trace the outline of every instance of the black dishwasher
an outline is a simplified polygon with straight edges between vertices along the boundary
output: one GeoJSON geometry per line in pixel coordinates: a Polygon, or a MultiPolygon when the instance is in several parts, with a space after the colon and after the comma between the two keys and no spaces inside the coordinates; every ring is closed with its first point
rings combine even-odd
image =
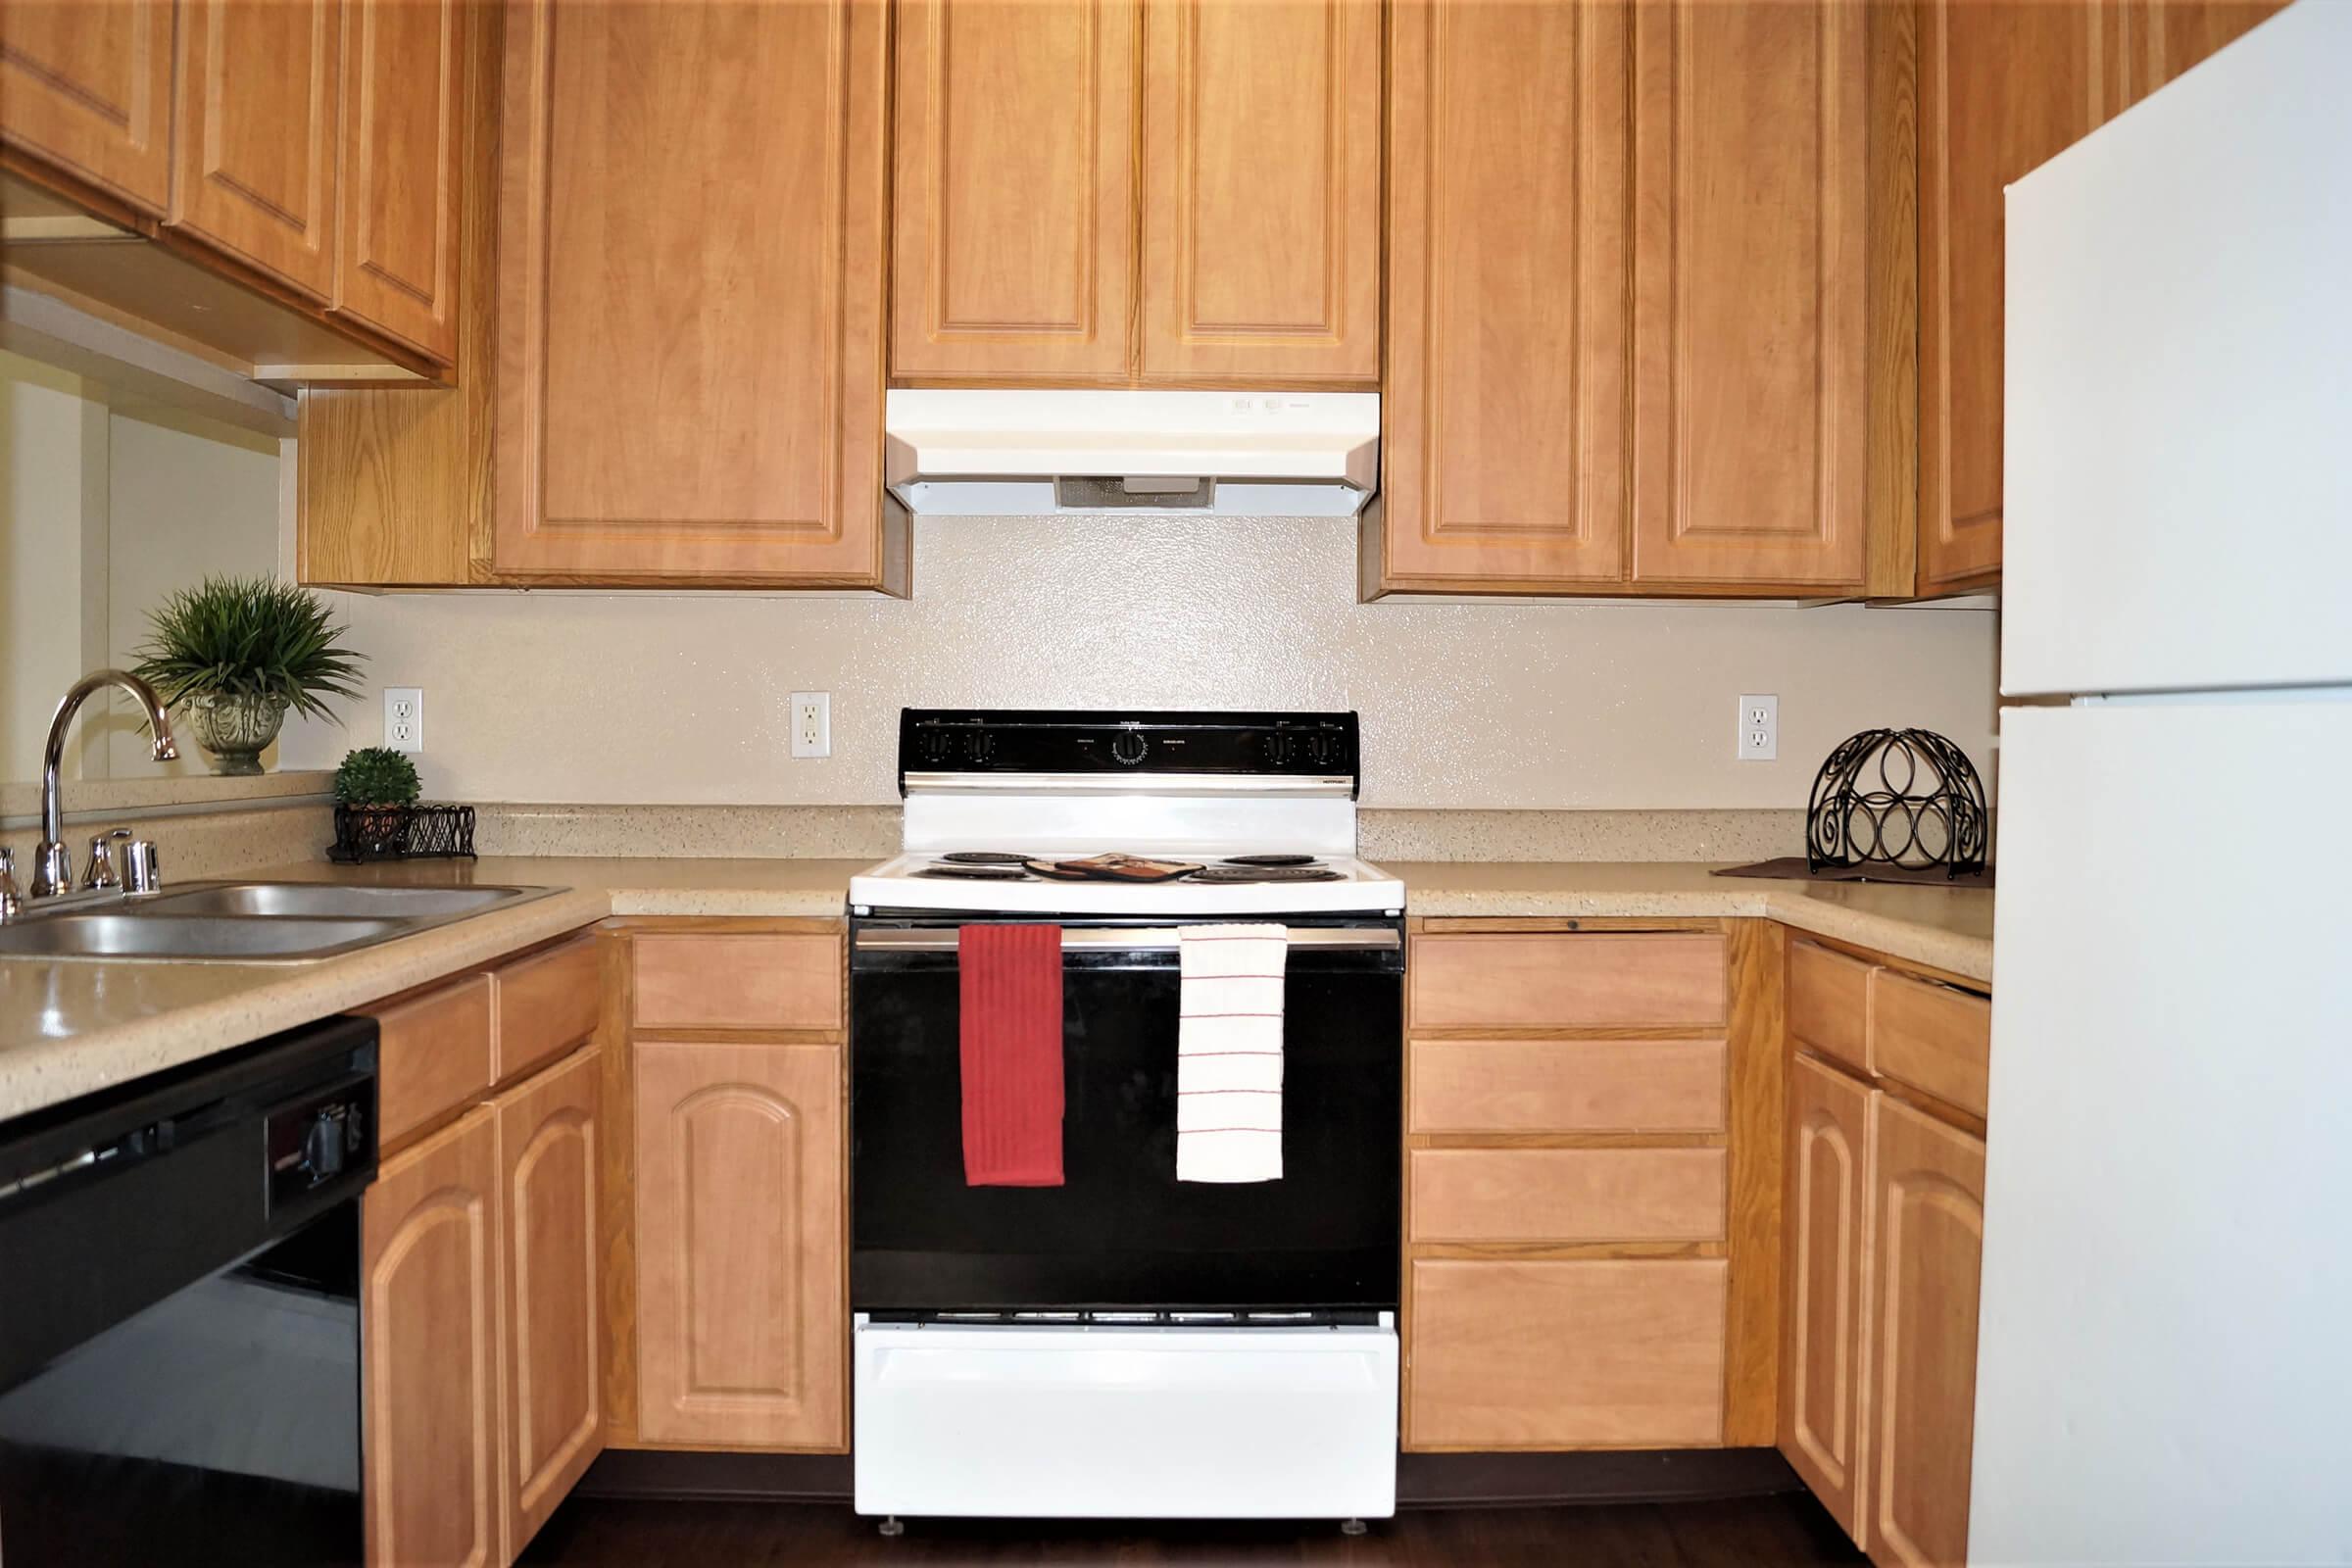
{"type": "Polygon", "coordinates": [[[374,1175],[377,1030],[372,1019],[337,1018],[0,1125],[0,1559],[8,1568],[172,1562],[356,1563],[364,1557],[360,1408],[360,1195],[374,1175]]]}

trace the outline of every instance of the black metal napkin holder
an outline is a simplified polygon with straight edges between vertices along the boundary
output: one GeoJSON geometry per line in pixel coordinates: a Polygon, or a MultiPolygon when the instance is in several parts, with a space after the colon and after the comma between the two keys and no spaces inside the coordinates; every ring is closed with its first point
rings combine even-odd
{"type": "Polygon", "coordinates": [[[1913,867],[1942,865],[1951,879],[1985,870],[1990,819],[1981,779],[1963,751],[1943,736],[1921,729],[1873,729],[1856,734],[1835,748],[1815,778],[1808,805],[1806,866],[1813,871],[1877,863],[1913,867]]]}
{"type": "Polygon", "coordinates": [[[335,841],[327,850],[329,859],[343,863],[428,858],[476,858],[473,843],[475,809],[469,806],[438,804],[387,805],[337,805],[334,808],[335,841]]]}

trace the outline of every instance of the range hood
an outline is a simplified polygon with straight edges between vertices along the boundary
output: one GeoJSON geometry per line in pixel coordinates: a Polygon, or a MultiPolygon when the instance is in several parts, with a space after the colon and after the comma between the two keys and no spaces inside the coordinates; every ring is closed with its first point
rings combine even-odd
{"type": "Polygon", "coordinates": [[[1380,408],[1379,394],[1311,392],[894,389],[887,392],[885,480],[891,491],[915,514],[1025,515],[1063,512],[1142,511],[1272,515],[1354,515],[1378,485],[1380,408]]]}

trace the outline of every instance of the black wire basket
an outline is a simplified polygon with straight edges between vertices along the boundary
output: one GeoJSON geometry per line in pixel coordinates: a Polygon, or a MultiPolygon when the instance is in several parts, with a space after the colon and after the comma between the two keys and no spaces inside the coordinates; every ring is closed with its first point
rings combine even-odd
{"type": "Polygon", "coordinates": [[[473,837],[476,813],[470,806],[428,804],[373,806],[338,804],[334,808],[335,840],[326,853],[331,860],[343,863],[427,858],[474,858],[473,837]]]}
{"type": "Polygon", "coordinates": [[[1987,863],[1989,817],[1981,778],[1961,749],[1939,734],[1920,729],[1874,729],[1851,736],[1833,751],[1815,779],[1808,806],[1807,868],[1814,871],[1877,864],[1914,868],[1942,866],[1949,878],[1982,874],[1987,863]]]}

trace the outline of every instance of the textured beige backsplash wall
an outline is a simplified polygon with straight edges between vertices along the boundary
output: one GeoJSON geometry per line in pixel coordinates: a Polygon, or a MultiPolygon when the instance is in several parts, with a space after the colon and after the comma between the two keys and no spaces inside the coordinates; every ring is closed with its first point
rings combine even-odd
{"type": "Polygon", "coordinates": [[[1344,518],[918,518],[912,601],[785,596],[516,594],[337,596],[368,664],[370,700],[351,710],[347,726],[289,724],[281,766],[331,766],[345,748],[380,740],[380,686],[423,687],[427,750],[418,762],[430,795],[474,802],[853,804],[895,803],[896,725],[902,706],[1349,709],[1363,714],[1365,804],[1387,808],[1801,808],[1815,767],[1837,740],[1872,724],[1925,725],[1952,737],[1985,770],[1995,704],[1996,616],[1977,611],[1354,602],[1355,526],[1344,518]],[[1778,762],[1735,761],[1736,697],[1770,692],[1782,699],[1778,762]],[[818,761],[789,758],[787,695],[804,689],[831,693],[832,757],[818,761]]]}

